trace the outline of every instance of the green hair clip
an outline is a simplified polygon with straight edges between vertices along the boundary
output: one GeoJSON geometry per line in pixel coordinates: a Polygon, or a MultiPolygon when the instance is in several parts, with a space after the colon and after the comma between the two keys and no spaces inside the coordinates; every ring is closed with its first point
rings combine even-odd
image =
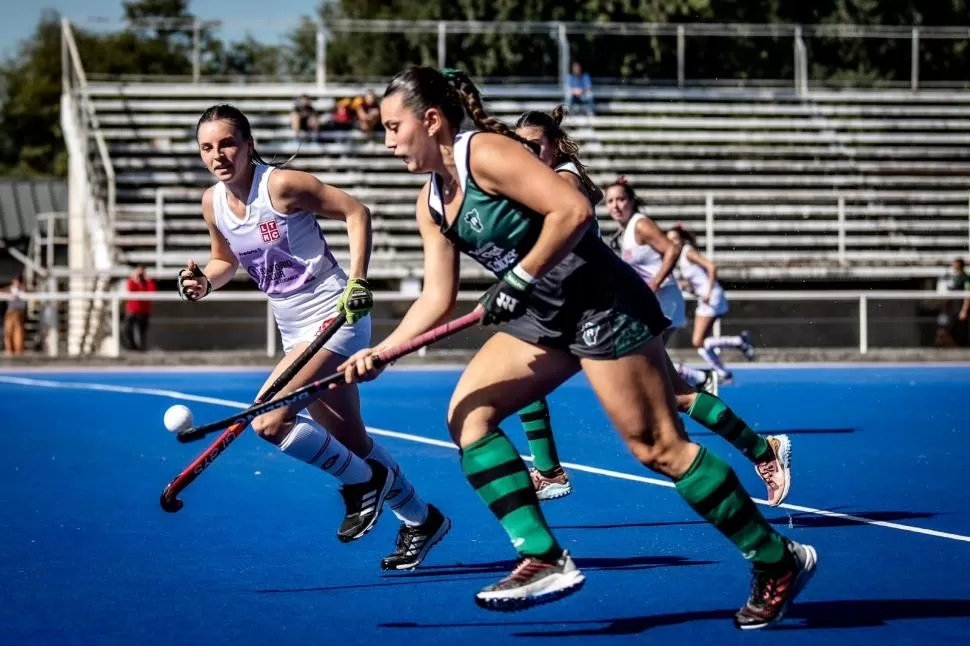
{"type": "Polygon", "coordinates": [[[441,74],[448,80],[454,80],[458,75],[462,73],[459,69],[447,67],[440,70],[441,74]]]}

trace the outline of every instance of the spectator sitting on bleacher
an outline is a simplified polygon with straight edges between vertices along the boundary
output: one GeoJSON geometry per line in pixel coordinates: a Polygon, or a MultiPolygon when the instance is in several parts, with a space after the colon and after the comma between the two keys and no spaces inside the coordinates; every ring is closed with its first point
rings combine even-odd
{"type": "Polygon", "coordinates": [[[594,114],[594,104],[592,84],[590,75],[583,71],[582,65],[578,62],[572,62],[572,70],[566,81],[566,93],[565,100],[568,108],[574,112],[582,111],[589,115],[594,114]]]}
{"type": "Polygon", "coordinates": [[[353,127],[356,116],[353,105],[354,100],[349,98],[344,98],[337,101],[330,119],[329,128],[336,130],[348,130],[353,127]]]}
{"type": "Polygon", "coordinates": [[[298,141],[304,140],[307,133],[312,134],[312,140],[316,140],[319,132],[319,117],[310,97],[304,94],[298,98],[291,113],[291,125],[295,139],[298,141]]]}
{"type": "Polygon", "coordinates": [[[355,98],[354,105],[358,128],[365,134],[369,136],[373,134],[381,126],[380,109],[380,105],[374,92],[369,90],[364,96],[355,98]]]}

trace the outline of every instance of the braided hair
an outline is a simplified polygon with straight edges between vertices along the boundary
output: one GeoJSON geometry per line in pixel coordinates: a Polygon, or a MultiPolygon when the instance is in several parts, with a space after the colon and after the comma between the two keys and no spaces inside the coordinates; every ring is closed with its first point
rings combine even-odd
{"type": "Polygon", "coordinates": [[[485,110],[479,90],[465,72],[451,68],[440,70],[425,66],[410,66],[401,71],[391,80],[384,93],[384,98],[401,93],[403,105],[419,116],[432,107],[438,108],[451,126],[458,130],[467,113],[478,130],[500,134],[526,145],[530,143],[518,136],[512,128],[485,110]]]}

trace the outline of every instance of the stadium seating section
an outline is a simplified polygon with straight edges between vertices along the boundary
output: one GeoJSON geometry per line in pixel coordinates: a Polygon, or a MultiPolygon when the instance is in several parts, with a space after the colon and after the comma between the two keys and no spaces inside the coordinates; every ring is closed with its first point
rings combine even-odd
{"type": "MultiPolygon", "coordinates": [[[[713,255],[728,278],[911,277],[937,275],[941,267],[968,249],[968,172],[970,168],[970,95],[956,93],[816,92],[804,97],[776,91],[675,90],[598,87],[596,116],[570,116],[566,123],[594,180],[602,186],[625,174],[646,203],[646,211],[664,227],[681,222],[695,230],[706,249],[707,200],[713,200],[713,255]]],[[[375,221],[373,276],[392,279],[421,273],[421,249],[414,219],[414,202],[425,177],[411,175],[383,149],[383,141],[355,132],[322,132],[320,142],[296,144],[289,127],[289,112],[298,93],[310,93],[318,109],[327,112],[338,98],[362,94],[366,87],[94,83],[88,86],[117,173],[117,243],[122,261],[172,267],[207,256],[207,234],[198,209],[202,189],[213,182],[197,156],[194,127],[203,109],[216,102],[232,102],[250,115],[258,147],[265,158],[285,159],[298,152],[292,165],[352,193],[371,207],[375,221]],[[162,245],[156,237],[156,211],[159,190],[164,212],[162,245]]],[[[549,110],[562,99],[555,86],[485,86],[487,108],[510,123],[525,109],[549,110]]],[[[341,222],[322,221],[330,242],[340,257],[346,257],[347,243],[341,222]]],[[[616,229],[601,204],[598,215],[607,234],[616,229]]],[[[469,263],[466,276],[483,275],[469,263]]]]}

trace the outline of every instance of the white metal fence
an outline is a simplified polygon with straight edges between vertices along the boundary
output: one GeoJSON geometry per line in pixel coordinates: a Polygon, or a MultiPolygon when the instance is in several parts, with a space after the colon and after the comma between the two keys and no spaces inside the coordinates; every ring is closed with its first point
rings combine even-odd
{"type": "MultiPolygon", "coordinates": [[[[297,69],[312,69],[318,87],[325,87],[328,81],[328,42],[337,34],[366,34],[424,36],[429,44],[433,41],[438,67],[445,67],[449,61],[449,42],[460,49],[463,35],[514,34],[549,40],[555,55],[553,76],[564,85],[573,51],[584,41],[599,38],[675,39],[676,72],[668,78],[651,79],[651,83],[672,84],[682,88],[691,83],[702,85],[728,85],[737,84],[791,87],[799,96],[810,91],[811,46],[826,41],[885,41],[903,43],[902,51],[909,50],[909,76],[885,82],[885,86],[909,89],[915,93],[922,88],[966,87],[966,78],[925,80],[920,74],[924,63],[933,61],[935,53],[929,44],[935,41],[965,41],[970,39],[970,30],[963,26],[877,26],[842,24],[749,24],[596,22],[592,23],[549,21],[444,21],[428,20],[341,19],[312,23],[315,28],[313,52],[289,45],[289,56],[300,58],[297,69]],[[740,70],[735,78],[692,78],[688,63],[690,48],[709,48],[711,39],[722,42],[726,51],[732,42],[767,40],[792,43],[792,79],[754,78],[740,70]]],[[[204,21],[196,19],[156,19],[126,23],[98,20],[98,29],[117,29],[121,28],[178,30],[192,34],[192,81],[224,80],[203,76],[203,32],[219,34],[220,29],[292,30],[300,26],[299,20],[260,21],[256,23],[241,21],[204,21]]],[[[285,71],[286,47],[280,45],[277,77],[291,76],[285,71]]],[[[78,26],[92,26],[82,19],[78,26]]]]}
{"type": "MultiPolygon", "coordinates": [[[[791,256],[810,256],[818,258],[820,253],[830,254],[834,263],[843,268],[853,263],[868,265],[882,261],[925,268],[920,275],[935,275],[941,262],[948,262],[951,255],[970,253],[970,194],[962,200],[946,196],[934,201],[921,200],[908,203],[902,199],[882,209],[893,216],[884,215],[879,206],[859,206],[860,198],[834,193],[829,203],[814,201],[797,209],[799,218],[775,218],[770,221],[760,215],[738,215],[738,211],[752,210],[736,200],[722,202],[719,193],[709,193],[704,197],[698,197],[698,207],[703,202],[703,229],[696,220],[687,226],[695,230],[707,256],[713,260],[737,247],[729,238],[741,231],[747,234],[810,234],[812,250],[786,245],[785,239],[772,238],[771,251],[789,251],[791,256]],[[932,253],[917,253],[905,249],[893,250],[895,246],[905,246],[909,234],[933,235],[925,226],[940,208],[954,213],[965,212],[964,217],[950,215],[945,218],[945,225],[952,235],[940,235],[932,253]]],[[[184,203],[188,196],[201,198],[202,189],[164,189],[157,190],[154,211],[155,269],[165,269],[167,205],[184,203]]],[[[772,208],[768,205],[760,208],[770,217],[772,208]]],[[[203,231],[201,216],[198,220],[199,232],[203,231]]],[[[877,276],[880,272],[874,268],[870,273],[877,276]]],[[[381,207],[371,205],[376,214],[381,207]]],[[[937,218],[938,230],[944,227],[937,218]]],[[[606,213],[601,205],[599,215],[606,213]]],[[[186,218],[174,218],[183,223],[186,218]]],[[[785,262],[777,262],[781,269],[785,262]]],[[[764,261],[766,268],[772,263],[764,261]]]]}
{"type": "MultiPolygon", "coordinates": [[[[927,303],[951,302],[956,304],[955,311],[964,299],[970,298],[970,292],[912,291],[837,291],[831,290],[809,291],[767,291],[740,290],[728,292],[733,308],[746,303],[767,302],[798,304],[841,304],[854,311],[858,353],[866,354],[874,346],[870,342],[873,325],[912,326],[918,317],[912,316],[901,317],[881,314],[882,306],[874,307],[874,303],[910,302],[927,303]]],[[[220,291],[197,303],[185,304],[186,319],[182,321],[182,325],[224,324],[232,322],[248,326],[261,326],[265,331],[265,352],[268,357],[276,356],[278,349],[278,333],[268,301],[262,293],[254,291],[220,291]],[[207,306],[228,303],[266,303],[258,317],[259,323],[252,317],[236,320],[231,317],[213,318],[207,312],[207,306]]],[[[52,308],[66,302],[108,299],[110,314],[110,333],[102,347],[102,355],[120,357],[124,302],[129,299],[148,300],[156,303],[180,301],[178,294],[163,292],[154,293],[115,291],[108,293],[56,293],[44,292],[30,293],[27,298],[41,305],[40,310],[49,312],[42,316],[46,353],[56,357],[60,347],[58,341],[64,330],[59,330],[52,308]]],[[[376,303],[393,303],[403,308],[414,300],[416,293],[380,292],[374,294],[376,303]]],[[[770,321],[775,325],[825,326],[824,317],[811,314],[817,308],[811,307],[803,318],[770,321]]],[[[466,307],[471,307],[482,292],[459,292],[459,302],[466,307]]],[[[382,319],[385,326],[395,325],[399,317],[382,319]]],[[[9,300],[9,294],[0,292],[0,301],[9,300]]],[[[850,324],[845,316],[838,319],[840,325],[850,324]]],[[[375,331],[375,342],[380,341],[381,335],[375,331]]]]}

